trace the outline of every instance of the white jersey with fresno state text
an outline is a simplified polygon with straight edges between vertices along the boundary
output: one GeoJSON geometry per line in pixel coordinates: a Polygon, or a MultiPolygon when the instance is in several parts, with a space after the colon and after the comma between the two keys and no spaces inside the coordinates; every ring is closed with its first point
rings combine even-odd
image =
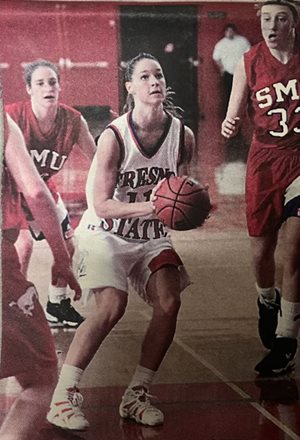
{"type": "MultiPolygon", "coordinates": [[[[182,123],[179,119],[168,114],[168,117],[164,132],[152,150],[151,154],[145,151],[135,132],[132,121],[132,112],[128,112],[115,120],[105,129],[110,129],[114,132],[120,148],[120,162],[116,186],[113,197],[114,200],[131,203],[148,201],[152,190],[159,181],[166,177],[177,174],[181,148],[184,137],[184,128],[182,123]]],[[[92,231],[100,229],[119,236],[126,240],[145,241],[162,238],[168,236],[168,230],[156,216],[155,214],[127,219],[102,219],[97,216],[93,208],[94,190],[93,180],[96,169],[96,156],[90,168],[86,189],[88,208],[84,214],[80,223],[79,230],[83,229],[92,231]]]]}

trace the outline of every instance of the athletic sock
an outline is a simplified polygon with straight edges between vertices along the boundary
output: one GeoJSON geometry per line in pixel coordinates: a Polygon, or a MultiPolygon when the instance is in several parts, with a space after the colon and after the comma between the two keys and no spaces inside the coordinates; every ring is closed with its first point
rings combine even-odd
{"type": "Polygon", "coordinates": [[[128,388],[132,388],[138,386],[145,386],[147,389],[152,382],[156,371],[151,370],[140,365],[139,364],[136,368],[136,369],[129,385],[128,384],[128,388]]]}
{"type": "Polygon", "coordinates": [[[52,400],[59,399],[66,396],[66,390],[71,389],[78,386],[79,384],[84,370],[80,368],[70,365],[64,364],[61,370],[56,388],[54,392],[52,400]]]}
{"type": "Polygon", "coordinates": [[[296,303],[287,301],[283,298],[281,300],[281,312],[278,317],[278,323],[276,331],[276,335],[279,337],[297,338],[298,336],[300,325],[300,303],[296,303]]]}
{"type": "Polygon", "coordinates": [[[62,300],[67,298],[67,288],[65,287],[60,287],[54,286],[51,284],[49,284],[48,291],[48,298],[51,303],[60,303],[62,300]]]}
{"type": "Polygon", "coordinates": [[[256,290],[258,294],[260,300],[263,300],[260,302],[269,301],[274,301],[276,298],[276,290],[274,286],[266,288],[260,288],[256,282],[256,290]]]}

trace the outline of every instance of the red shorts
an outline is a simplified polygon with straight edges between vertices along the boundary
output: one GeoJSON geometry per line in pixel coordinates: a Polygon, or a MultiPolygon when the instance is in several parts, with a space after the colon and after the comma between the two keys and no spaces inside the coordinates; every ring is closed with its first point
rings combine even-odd
{"type": "Polygon", "coordinates": [[[17,375],[36,368],[54,368],[57,364],[57,358],[53,339],[35,288],[32,283],[28,282],[20,271],[20,266],[17,254],[13,243],[4,238],[2,241],[2,336],[0,374],[0,378],[17,375]]]}
{"type": "Polygon", "coordinates": [[[250,236],[263,236],[276,231],[280,228],[283,221],[284,199],[286,189],[300,174],[300,146],[298,151],[290,149],[266,148],[255,149],[252,144],[248,159],[246,183],[246,210],[248,230],[250,236]]]}

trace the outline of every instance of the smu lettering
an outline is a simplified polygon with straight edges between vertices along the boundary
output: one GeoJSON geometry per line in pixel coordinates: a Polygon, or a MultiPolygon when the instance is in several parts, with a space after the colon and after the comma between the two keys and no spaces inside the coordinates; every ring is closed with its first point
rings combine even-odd
{"type": "MultiPolygon", "coordinates": [[[[264,108],[273,107],[266,113],[268,117],[275,116],[278,118],[278,130],[268,130],[269,134],[275,137],[284,137],[290,132],[288,111],[286,106],[281,107],[280,103],[284,103],[288,100],[298,102],[300,99],[300,82],[296,79],[290,79],[287,83],[279,82],[275,83],[270,87],[265,87],[257,91],[256,92],[255,96],[258,103],[258,107],[262,109],[264,108]],[[278,107],[275,104],[279,103],[278,107]]],[[[299,114],[299,123],[290,130],[296,133],[300,133],[300,105],[293,110],[293,114],[299,114]]]]}
{"type": "Polygon", "coordinates": [[[55,151],[49,149],[45,149],[40,152],[38,150],[34,149],[30,149],[30,153],[31,157],[35,164],[38,169],[41,168],[47,168],[56,171],[60,170],[63,166],[68,156],[59,154],[55,151]]]}

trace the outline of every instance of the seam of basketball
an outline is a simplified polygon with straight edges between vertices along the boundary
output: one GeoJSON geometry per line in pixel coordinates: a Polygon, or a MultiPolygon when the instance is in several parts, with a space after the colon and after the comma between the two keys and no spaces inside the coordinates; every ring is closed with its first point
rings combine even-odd
{"type": "MultiPolygon", "coordinates": [[[[185,183],[187,179],[187,176],[183,181],[180,187],[179,186],[179,190],[175,193],[176,195],[174,202],[174,208],[175,206],[176,208],[176,203],[180,194],[180,192],[185,183]]],[[[174,226],[173,222],[174,218],[174,214],[175,210],[173,207],[171,219],[171,226],[174,226]]]]}
{"type": "MultiPolygon", "coordinates": [[[[180,213],[181,211],[181,213],[187,222],[189,224],[195,228],[196,227],[198,226],[193,222],[191,221],[189,217],[187,217],[186,213],[184,211],[177,207],[175,207],[180,213]]],[[[174,208],[173,213],[175,210],[174,208]]]]}

